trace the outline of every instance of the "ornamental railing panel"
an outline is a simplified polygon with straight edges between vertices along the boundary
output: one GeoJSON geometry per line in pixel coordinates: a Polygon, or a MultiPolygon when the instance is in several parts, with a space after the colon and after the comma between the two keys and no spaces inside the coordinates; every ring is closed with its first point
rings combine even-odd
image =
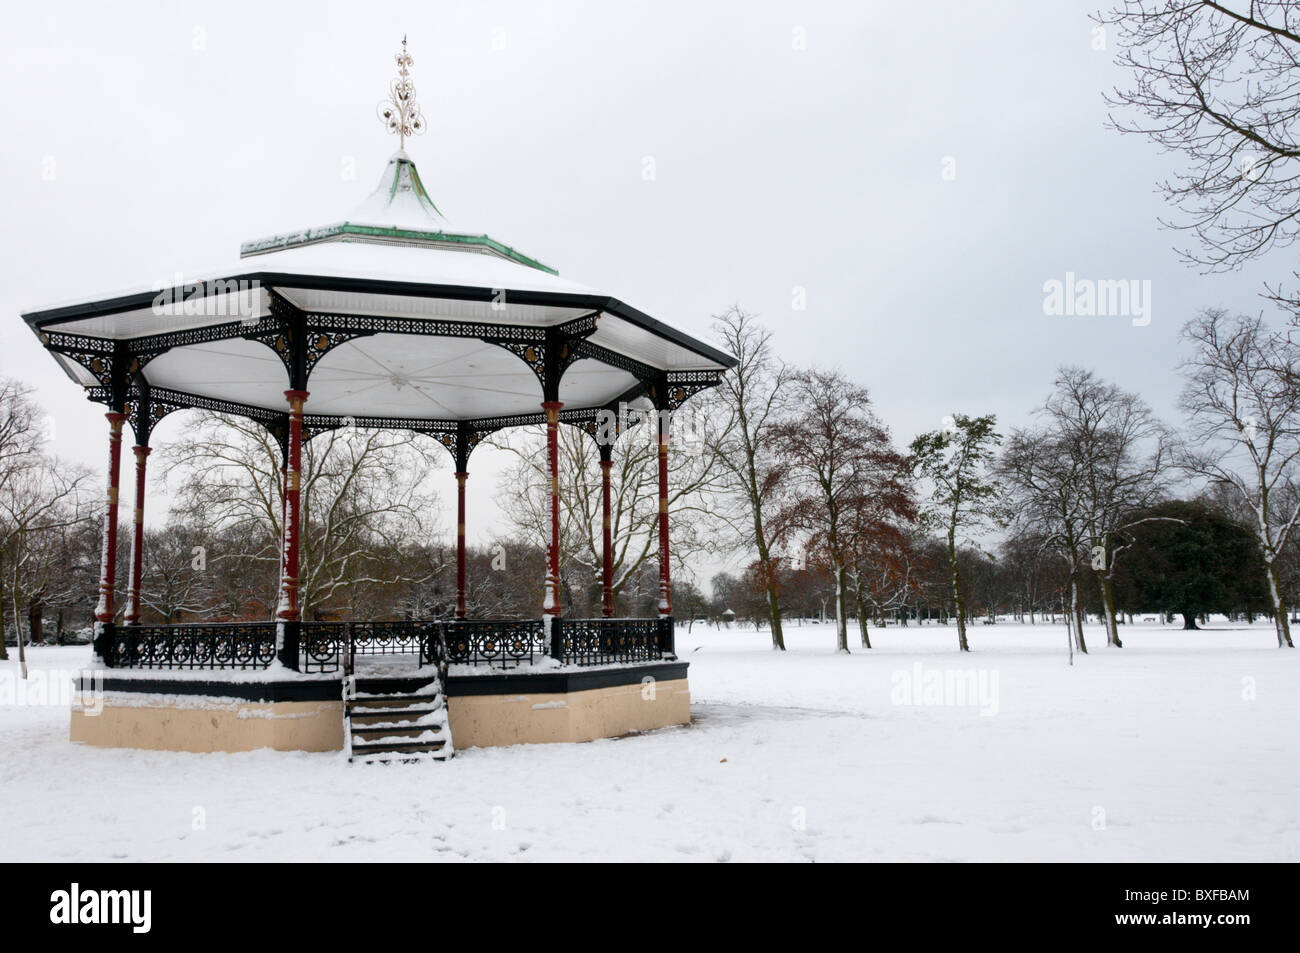
{"type": "Polygon", "coordinates": [[[425,638],[423,631],[429,623],[414,621],[367,621],[363,622],[316,622],[302,623],[299,630],[300,668],[307,672],[330,672],[342,670],[345,653],[350,663],[356,656],[418,654],[422,657],[425,638]]]}
{"type": "Polygon", "coordinates": [[[345,645],[344,640],[344,624],[335,622],[305,622],[299,624],[298,634],[299,642],[299,667],[301,671],[312,673],[325,673],[339,671],[342,666],[345,645]]]}
{"type": "Polygon", "coordinates": [[[624,619],[612,618],[580,619],[564,618],[558,620],[560,635],[559,641],[564,663],[587,666],[660,660],[672,653],[672,622],[671,618],[657,619],[624,619]]]}
{"type": "Polygon", "coordinates": [[[456,620],[442,624],[450,663],[488,666],[509,669],[532,663],[546,656],[548,647],[544,626],[542,620],[456,620]]]}
{"type": "Polygon", "coordinates": [[[353,649],[357,655],[413,654],[420,651],[422,629],[427,623],[415,621],[350,622],[353,649]]]}
{"type": "Polygon", "coordinates": [[[233,623],[113,626],[103,653],[104,662],[108,667],[148,669],[266,669],[276,657],[276,625],[272,622],[260,623],[233,623]]]}

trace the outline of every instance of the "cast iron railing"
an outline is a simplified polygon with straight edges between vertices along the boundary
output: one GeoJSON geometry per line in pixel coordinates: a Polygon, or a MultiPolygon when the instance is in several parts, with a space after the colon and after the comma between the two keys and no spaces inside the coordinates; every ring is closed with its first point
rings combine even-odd
{"type": "Polygon", "coordinates": [[[482,665],[506,669],[532,663],[547,655],[548,646],[542,620],[456,620],[442,624],[450,663],[482,665]]]}
{"type": "Polygon", "coordinates": [[[299,653],[299,669],[304,672],[330,672],[339,671],[342,665],[344,645],[344,628],[343,623],[304,622],[298,625],[299,653]]]}
{"type": "Polygon", "coordinates": [[[202,624],[107,626],[99,645],[99,653],[106,666],[117,668],[163,669],[265,669],[276,658],[276,623],[266,622],[202,624]]]}
{"type": "Polygon", "coordinates": [[[673,654],[671,619],[624,619],[612,618],[580,619],[562,618],[556,620],[560,634],[562,657],[566,663],[585,666],[657,660],[673,654]]]}
{"type": "Polygon", "coordinates": [[[389,655],[422,653],[426,638],[425,629],[434,623],[415,621],[369,621],[365,622],[319,622],[303,623],[299,625],[300,669],[309,672],[332,672],[341,669],[343,652],[347,654],[349,662],[358,655],[389,655]]]}
{"type": "MultiPolygon", "coordinates": [[[[324,622],[288,623],[287,635],[296,647],[284,664],[308,673],[329,673],[349,670],[356,655],[418,654],[420,665],[456,663],[509,670],[550,657],[568,664],[586,666],[651,661],[675,657],[673,619],[555,618],[548,625],[542,620],[480,620],[373,622],[324,622]]],[[[277,658],[277,622],[254,623],[102,626],[95,648],[108,667],[154,669],[265,669],[277,658]]]]}

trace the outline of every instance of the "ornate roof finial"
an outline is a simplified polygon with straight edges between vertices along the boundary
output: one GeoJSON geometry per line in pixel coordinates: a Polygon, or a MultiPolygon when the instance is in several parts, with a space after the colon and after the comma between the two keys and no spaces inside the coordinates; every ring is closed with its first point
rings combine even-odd
{"type": "Polygon", "coordinates": [[[404,34],[402,45],[402,51],[395,56],[399,75],[389,83],[389,100],[380,102],[377,112],[380,118],[387,125],[388,131],[399,135],[400,148],[404,151],[405,137],[423,133],[425,128],[424,118],[415,100],[416,90],[409,73],[414,61],[407,51],[407,41],[404,34]]]}

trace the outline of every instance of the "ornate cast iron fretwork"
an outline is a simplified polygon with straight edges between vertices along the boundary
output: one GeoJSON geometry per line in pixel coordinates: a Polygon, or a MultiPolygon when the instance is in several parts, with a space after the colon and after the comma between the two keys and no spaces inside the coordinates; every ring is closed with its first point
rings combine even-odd
{"type": "Polygon", "coordinates": [[[40,331],[39,340],[49,351],[66,356],[90,371],[107,395],[114,388],[114,359],[116,350],[115,341],[106,339],[55,331],[40,331]]]}
{"type": "Polygon", "coordinates": [[[245,329],[240,336],[266,345],[279,356],[289,374],[290,386],[296,389],[302,382],[295,379],[297,350],[296,346],[298,335],[305,332],[300,312],[280,295],[270,292],[269,297],[270,315],[255,326],[245,329]]]}
{"type": "MultiPolygon", "coordinates": [[[[460,338],[475,338],[509,351],[527,364],[544,388],[555,374],[549,373],[548,350],[560,344],[564,362],[559,373],[577,358],[577,354],[569,354],[564,346],[572,338],[549,340],[548,328],[440,319],[403,318],[321,312],[308,312],[304,318],[308,336],[317,335],[331,347],[356,337],[381,333],[460,338]]],[[[588,335],[594,328],[594,315],[587,319],[591,326],[588,335]]],[[[317,359],[310,359],[309,370],[317,359]]]]}
{"type": "Polygon", "coordinates": [[[442,624],[447,646],[449,662],[454,663],[498,667],[507,669],[534,662],[547,655],[547,642],[542,620],[503,621],[495,620],[457,620],[442,624]]]}
{"type": "Polygon", "coordinates": [[[351,333],[325,329],[308,325],[305,332],[306,346],[305,360],[306,364],[306,373],[309,375],[321,358],[339,345],[348,341],[365,335],[357,333],[351,333]]]}
{"type": "Polygon", "coordinates": [[[434,318],[391,317],[330,312],[313,312],[304,312],[308,327],[325,330],[350,332],[355,335],[384,333],[437,337],[476,338],[491,341],[502,340],[544,343],[546,328],[434,318]]]}
{"type": "Polygon", "coordinates": [[[665,407],[671,411],[675,411],[693,395],[707,389],[717,386],[721,379],[721,371],[703,370],[701,371],[668,371],[664,376],[664,380],[657,383],[657,388],[661,391],[653,396],[657,407],[665,407]]]}
{"type": "MultiPolygon", "coordinates": [[[[335,415],[304,415],[303,429],[304,441],[343,428],[404,430],[431,437],[451,455],[459,472],[467,469],[469,457],[481,442],[501,427],[492,420],[476,421],[438,420],[433,419],[356,417],[335,415]]],[[[526,419],[508,418],[522,423],[541,423],[544,419],[543,414],[526,415],[526,419]]]]}
{"type": "Polygon", "coordinates": [[[624,434],[647,419],[646,413],[634,410],[630,411],[625,404],[621,407],[618,403],[602,408],[588,408],[560,411],[560,422],[573,426],[590,436],[600,449],[602,459],[608,459],[613,446],[624,434]],[[612,433],[609,425],[613,421],[612,433]]]}
{"type": "Polygon", "coordinates": [[[589,666],[660,660],[667,654],[671,654],[671,619],[619,619],[615,618],[583,619],[563,618],[555,621],[560,623],[563,648],[563,660],[569,664],[589,666]]]}
{"type": "MultiPolygon", "coordinates": [[[[302,672],[337,672],[355,655],[414,655],[421,665],[454,663],[512,669],[554,654],[567,665],[590,666],[656,661],[674,656],[673,619],[585,619],[555,618],[549,642],[541,620],[407,621],[300,623],[300,663],[302,672]]],[[[276,658],[276,623],[249,623],[106,626],[101,653],[108,668],[217,670],[226,669],[266,669],[276,658]]]]}
{"type": "MultiPolygon", "coordinates": [[[[148,429],[152,430],[153,426],[167,414],[184,409],[199,409],[227,415],[243,417],[261,425],[277,441],[283,456],[287,453],[288,430],[286,413],[236,402],[182,393],[166,388],[149,387],[147,397],[148,429]]],[[[138,395],[138,388],[132,392],[138,395]]]]}
{"type": "Polygon", "coordinates": [[[170,669],[264,669],[275,659],[276,626],[269,623],[154,625],[114,626],[105,658],[105,665],[116,668],[170,669]]]}
{"type": "Polygon", "coordinates": [[[169,406],[168,412],[183,409],[200,409],[228,415],[245,417],[269,427],[283,416],[282,412],[237,402],[178,392],[167,388],[151,387],[149,396],[151,401],[169,406]]]}
{"type": "Polygon", "coordinates": [[[260,342],[271,348],[282,359],[288,374],[291,387],[295,389],[306,389],[311,371],[326,354],[345,342],[375,333],[371,330],[351,325],[345,321],[316,321],[274,290],[268,290],[269,315],[252,327],[244,326],[239,336],[260,342]]]}
{"type": "Polygon", "coordinates": [[[582,340],[575,345],[577,359],[591,359],[631,374],[640,381],[647,384],[662,373],[659,369],[594,343],[588,340],[582,340]]]}
{"type": "Polygon", "coordinates": [[[305,672],[332,672],[339,671],[345,658],[361,655],[382,655],[409,654],[414,656],[422,653],[425,623],[414,621],[367,621],[350,623],[332,622],[305,622],[300,625],[300,664],[305,672]]]}
{"type": "Polygon", "coordinates": [[[132,373],[139,373],[154,359],[174,348],[243,338],[259,341],[273,347],[276,334],[280,326],[276,318],[266,315],[253,320],[240,320],[223,322],[202,327],[177,330],[132,339],[129,344],[133,360],[132,373]]]}
{"type": "Polygon", "coordinates": [[[334,672],[340,670],[344,652],[343,623],[328,623],[304,622],[299,625],[299,667],[304,672],[334,672]]]}
{"type": "Polygon", "coordinates": [[[152,429],[169,411],[165,404],[155,404],[150,399],[148,385],[137,380],[130,389],[124,410],[128,417],[128,421],[135,435],[135,443],[140,446],[147,446],[152,429]]]}
{"type": "Polygon", "coordinates": [[[525,341],[490,338],[482,338],[487,342],[497,345],[514,354],[526,363],[545,387],[547,377],[546,354],[546,345],[543,341],[525,341]]]}
{"type": "Polygon", "coordinates": [[[593,311],[557,325],[554,329],[560,336],[575,339],[587,338],[596,330],[601,312],[593,311]]]}

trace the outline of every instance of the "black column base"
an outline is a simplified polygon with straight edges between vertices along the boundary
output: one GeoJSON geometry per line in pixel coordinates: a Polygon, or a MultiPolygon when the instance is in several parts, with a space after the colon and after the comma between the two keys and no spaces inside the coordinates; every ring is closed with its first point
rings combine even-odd
{"type": "Polygon", "coordinates": [[[277,659],[283,667],[293,671],[300,671],[300,622],[296,620],[277,620],[277,659]]]}
{"type": "Polygon", "coordinates": [[[676,658],[675,645],[675,631],[674,618],[669,616],[659,618],[659,646],[662,657],[666,659],[676,658]]]}
{"type": "Polygon", "coordinates": [[[116,660],[113,655],[116,643],[116,636],[114,622],[94,622],[92,644],[93,654],[105,667],[114,667],[116,660]]]}
{"type": "Polygon", "coordinates": [[[557,661],[563,662],[565,658],[565,653],[562,618],[558,615],[549,617],[549,656],[557,661]]]}

